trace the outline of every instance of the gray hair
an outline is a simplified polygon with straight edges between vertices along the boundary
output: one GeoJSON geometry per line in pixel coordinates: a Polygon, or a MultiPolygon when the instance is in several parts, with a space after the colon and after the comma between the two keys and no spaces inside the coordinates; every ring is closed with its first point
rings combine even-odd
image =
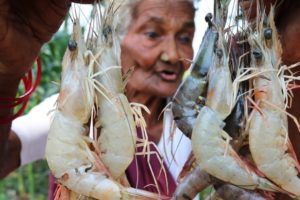
{"type": "MultiPolygon", "coordinates": [[[[137,6],[140,2],[145,1],[143,0],[124,0],[124,8],[126,7],[127,9],[131,11],[131,15],[132,17],[137,6]]],[[[191,3],[191,5],[194,5],[194,0],[182,0],[180,1],[187,2],[191,3]]],[[[164,1],[166,0],[161,0],[164,1]]]]}
{"type": "MultiPolygon", "coordinates": [[[[119,27],[119,32],[122,38],[123,37],[126,35],[126,34],[131,21],[134,16],[137,7],[140,2],[145,1],[143,0],[113,0],[119,2],[123,5],[120,6],[119,15],[119,19],[121,23],[119,27]]],[[[182,1],[191,3],[194,7],[194,0],[180,0],[182,1]]],[[[160,1],[164,1],[166,0],[162,0],[160,1]]]]}

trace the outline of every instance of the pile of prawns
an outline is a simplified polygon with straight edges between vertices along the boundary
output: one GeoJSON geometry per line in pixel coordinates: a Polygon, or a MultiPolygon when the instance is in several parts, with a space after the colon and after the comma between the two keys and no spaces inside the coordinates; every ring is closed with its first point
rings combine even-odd
{"type": "MultiPolygon", "coordinates": [[[[291,80],[291,75],[287,81],[285,74],[297,64],[288,67],[281,65],[281,48],[274,22],[274,9],[272,8],[268,17],[264,13],[257,17],[256,27],[247,29],[246,41],[250,46],[250,52],[245,52],[241,58],[234,57],[230,52],[234,49],[225,28],[229,1],[216,1],[217,4],[214,15],[207,15],[208,28],[205,34],[189,76],[183,81],[172,100],[172,112],[177,127],[192,140],[192,148],[197,167],[181,180],[172,199],[193,199],[196,194],[212,184],[221,185],[217,190],[223,199],[263,199],[272,198],[269,192],[281,192],[300,200],[300,180],[298,176],[300,168],[288,137],[287,117],[292,117],[299,128],[297,120],[286,112],[289,91],[286,87],[291,80]],[[252,160],[251,164],[240,157],[239,151],[246,142],[249,147],[252,160]],[[246,66],[242,61],[245,56],[250,54],[250,66],[246,66]],[[259,195],[248,190],[269,191],[259,195]],[[237,124],[227,131],[229,122],[237,124]]],[[[145,123],[141,114],[142,105],[129,103],[124,93],[127,77],[122,74],[120,63],[120,36],[124,20],[129,15],[122,7],[126,1],[111,0],[104,6],[99,3],[94,5],[90,27],[86,40],[84,40],[78,17],[73,18],[73,31],[63,61],[61,88],[54,117],[51,126],[46,148],[46,157],[49,167],[60,185],[55,199],[103,199],[107,200],[128,199],[168,199],[163,196],[130,187],[125,175],[125,171],[136,155],[137,141],[142,140],[140,144],[144,146],[146,152],[148,143],[145,131],[145,123]],[[143,127],[145,139],[137,139],[136,127],[143,127]]]]}
{"type": "Polygon", "coordinates": [[[147,109],[142,105],[135,103],[129,103],[124,93],[128,75],[122,75],[120,60],[120,49],[121,33],[128,15],[127,10],[123,8],[122,4],[127,2],[122,0],[113,0],[111,1],[102,1],[94,4],[86,41],[84,38],[80,24],[79,16],[72,17],[73,29],[62,63],[62,75],[61,86],[56,109],[52,120],[47,142],[45,155],[50,169],[59,184],[55,199],[99,199],[106,200],[135,199],[139,200],[148,199],[164,199],[161,195],[130,187],[125,175],[125,171],[136,155],[136,148],[142,146],[145,152],[149,152],[149,143],[147,139],[145,123],[142,116],[142,109],[147,109]],[[144,138],[137,138],[136,127],[141,127],[144,138]]]}

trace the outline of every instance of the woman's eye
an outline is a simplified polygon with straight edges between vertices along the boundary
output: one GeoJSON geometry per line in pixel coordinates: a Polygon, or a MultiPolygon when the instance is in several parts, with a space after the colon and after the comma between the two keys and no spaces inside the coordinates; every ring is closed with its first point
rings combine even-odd
{"type": "Polygon", "coordinates": [[[145,35],[150,39],[156,39],[158,37],[158,33],[154,31],[149,31],[145,32],[145,35]]]}
{"type": "Polygon", "coordinates": [[[192,37],[191,37],[188,35],[183,35],[179,36],[179,39],[180,43],[185,44],[191,44],[192,42],[192,37]]]}

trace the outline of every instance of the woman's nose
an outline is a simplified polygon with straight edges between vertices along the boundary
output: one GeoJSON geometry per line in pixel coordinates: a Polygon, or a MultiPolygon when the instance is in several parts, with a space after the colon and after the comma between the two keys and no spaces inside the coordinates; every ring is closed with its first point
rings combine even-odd
{"type": "Polygon", "coordinates": [[[178,50],[176,42],[174,37],[168,37],[164,45],[164,53],[163,51],[161,57],[163,61],[167,61],[171,63],[176,63],[180,59],[179,50],[178,50]]]}

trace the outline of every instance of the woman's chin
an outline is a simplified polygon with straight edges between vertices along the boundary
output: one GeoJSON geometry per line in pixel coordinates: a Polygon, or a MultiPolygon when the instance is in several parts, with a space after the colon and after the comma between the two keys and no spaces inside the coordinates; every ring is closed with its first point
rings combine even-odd
{"type": "Polygon", "coordinates": [[[129,94],[133,94],[138,95],[138,93],[142,93],[145,95],[160,97],[164,98],[173,96],[175,93],[181,81],[178,80],[174,81],[166,81],[161,79],[161,78],[156,77],[152,79],[147,79],[147,81],[139,79],[134,79],[129,80],[129,82],[126,88],[126,89],[129,94]]]}
{"type": "Polygon", "coordinates": [[[172,97],[175,93],[179,85],[178,83],[169,84],[171,83],[167,84],[162,84],[157,86],[159,87],[153,88],[151,93],[156,96],[167,98],[168,97],[172,97]]]}

